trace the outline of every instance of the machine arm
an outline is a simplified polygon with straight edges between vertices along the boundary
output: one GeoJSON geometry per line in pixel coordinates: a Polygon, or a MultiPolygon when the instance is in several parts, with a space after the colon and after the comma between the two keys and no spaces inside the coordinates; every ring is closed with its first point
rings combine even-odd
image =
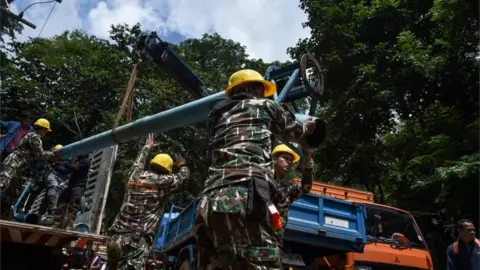
{"type": "Polygon", "coordinates": [[[161,40],[157,35],[156,32],[144,32],[139,37],[137,43],[137,48],[140,55],[143,58],[153,61],[178,83],[187,89],[191,95],[193,95],[196,100],[207,96],[207,92],[203,90],[203,83],[200,79],[174,51],[170,44],[161,40]]]}

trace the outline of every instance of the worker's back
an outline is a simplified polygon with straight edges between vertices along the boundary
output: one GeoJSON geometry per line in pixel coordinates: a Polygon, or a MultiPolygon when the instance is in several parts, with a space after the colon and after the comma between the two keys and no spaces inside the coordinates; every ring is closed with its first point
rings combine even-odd
{"type": "Polygon", "coordinates": [[[301,125],[295,123],[293,114],[271,100],[265,99],[255,99],[245,94],[218,104],[209,115],[210,141],[210,146],[212,150],[212,160],[205,186],[211,188],[249,180],[253,178],[259,178],[274,183],[272,153],[272,134],[290,132],[292,138],[297,131],[299,139],[304,133],[301,125]],[[285,126],[289,123],[293,126],[285,126]]]}
{"type": "Polygon", "coordinates": [[[154,230],[163,212],[163,206],[167,189],[159,189],[156,181],[160,176],[150,171],[145,171],[139,175],[139,179],[132,179],[128,182],[123,203],[119,213],[110,230],[119,233],[123,233],[130,232],[135,229],[142,229],[145,233],[154,235],[155,231],[154,230]]]}

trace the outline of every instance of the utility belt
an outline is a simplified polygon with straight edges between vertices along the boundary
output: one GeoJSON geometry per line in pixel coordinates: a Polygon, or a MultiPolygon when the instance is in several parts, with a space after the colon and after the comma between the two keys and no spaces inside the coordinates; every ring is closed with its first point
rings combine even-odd
{"type": "Polygon", "coordinates": [[[257,178],[253,178],[249,184],[250,195],[248,199],[247,213],[256,221],[261,222],[265,220],[267,213],[270,219],[270,224],[274,230],[278,230],[282,229],[283,225],[281,221],[280,214],[276,208],[272,201],[272,191],[274,193],[273,197],[277,197],[278,190],[276,188],[272,188],[270,183],[266,180],[257,178]]]}
{"type": "Polygon", "coordinates": [[[158,189],[157,184],[153,183],[144,183],[137,181],[130,181],[132,182],[128,182],[128,187],[131,188],[141,188],[146,189],[152,191],[157,191],[158,189]]]}

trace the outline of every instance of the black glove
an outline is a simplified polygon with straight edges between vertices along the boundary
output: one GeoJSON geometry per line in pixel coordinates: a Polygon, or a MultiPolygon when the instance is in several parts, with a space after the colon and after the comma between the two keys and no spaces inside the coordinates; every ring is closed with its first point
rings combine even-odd
{"type": "Polygon", "coordinates": [[[186,163],[185,159],[184,158],[180,156],[176,156],[175,159],[175,166],[177,169],[185,165],[186,163]]]}

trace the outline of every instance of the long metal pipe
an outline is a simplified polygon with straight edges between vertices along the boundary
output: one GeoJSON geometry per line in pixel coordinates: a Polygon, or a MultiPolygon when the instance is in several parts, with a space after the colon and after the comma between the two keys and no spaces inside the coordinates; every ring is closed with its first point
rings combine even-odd
{"type": "MultiPolygon", "coordinates": [[[[207,120],[209,112],[217,102],[222,100],[226,97],[223,91],[206,97],[156,114],[139,119],[131,123],[118,127],[115,134],[118,141],[122,143],[130,141],[140,137],[146,136],[150,133],[159,133],[194,124],[207,120]]],[[[89,153],[95,150],[111,146],[118,143],[113,139],[111,129],[104,132],[65,146],[55,151],[57,157],[63,160],[89,153]]],[[[308,97],[307,90],[292,92],[296,99],[308,97]]]]}

